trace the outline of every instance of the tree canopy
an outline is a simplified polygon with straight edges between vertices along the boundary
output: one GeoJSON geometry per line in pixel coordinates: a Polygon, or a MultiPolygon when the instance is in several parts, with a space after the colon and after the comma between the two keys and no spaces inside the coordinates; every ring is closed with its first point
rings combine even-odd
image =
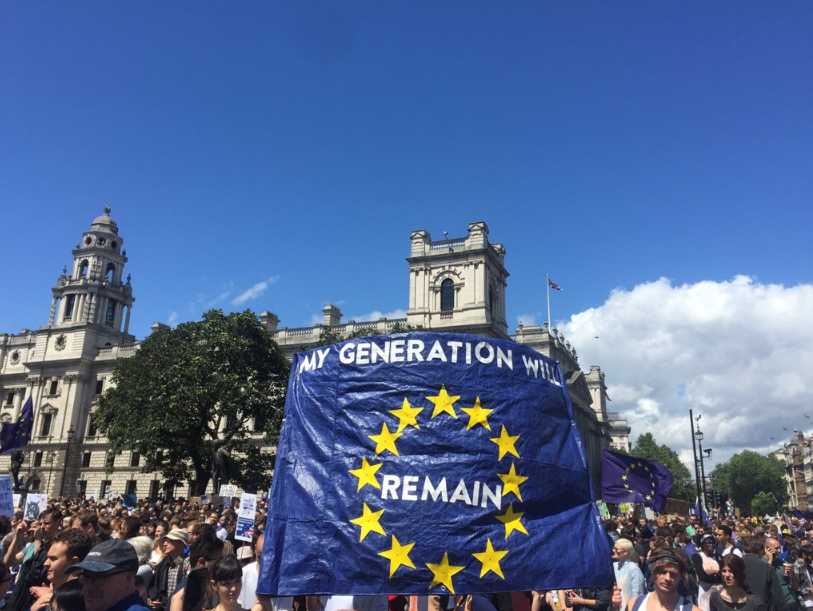
{"type": "MultiPolygon", "coordinates": [[[[728,495],[737,507],[745,511],[752,509],[752,504],[760,492],[771,493],[778,504],[783,506],[787,503],[788,497],[784,474],[784,466],[781,461],[770,455],[764,456],[750,450],[746,450],[733,456],[728,462],[719,464],[714,469],[711,474],[712,483],[717,490],[728,495]]],[[[761,510],[766,500],[766,496],[760,496],[758,503],[761,510]]]]}
{"type": "Polygon", "coordinates": [[[676,499],[694,501],[696,494],[691,485],[686,484],[692,480],[691,472],[680,460],[676,452],[667,446],[657,444],[652,433],[647,432],[638,437],[629,454],[638,457],[658,462],[669,470],[675,478],[669,496],[676,499]]]}
{"type": "Polygon", "coordinates": [[[257,491],[268,487],[274,457],[261,449],[255,434],[261,433],[266,445],[279,434],[284,404],[289,364],[256,315],[249,311],[225,315],[218,309],[203,314],[203,321],[180,324],[175,328],[155,331],[143,341],[134,356],[119,361],[113,376],[113,386],[101,398],[93,420],[109,440],[113,451],[137,450],[145,460],[142,472],[160,471],[169,485],[195,479],[197,494],[203,494],[212,475],[213,457],[220,447],[228,450],[237,470],[231,480],[245,489],[257,491]]]}

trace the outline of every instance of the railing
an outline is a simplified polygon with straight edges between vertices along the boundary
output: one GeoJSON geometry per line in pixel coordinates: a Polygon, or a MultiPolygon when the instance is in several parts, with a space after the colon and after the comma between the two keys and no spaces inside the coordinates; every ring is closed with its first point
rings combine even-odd
{"type": "Polygon", "coordinates": [[[406,325],[407,318],[398,319],[382,319],[375,321],[350,321],[341,325],[331,326],[317,325],[313,327],[291,328],[282,328],[271,334],[272,339],[281,344],[300,342],[313,342],[317,341],[323,330],[335,333],[342,337],[346,337],[357,331],[371,333],[389,333],[396,325],[406,325]]]}
{"type": "Polygon", "coordinates": [[[451,250],[461,249],[465,249],[466,245],[465,238],[460,240],[450,241],[436,242],[430,243],[430,251],[451,250]]]}

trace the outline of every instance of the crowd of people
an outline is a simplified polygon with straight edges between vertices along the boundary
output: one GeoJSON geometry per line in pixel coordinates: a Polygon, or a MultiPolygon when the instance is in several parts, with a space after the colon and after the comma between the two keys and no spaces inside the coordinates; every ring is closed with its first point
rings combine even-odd
{"type": "Polygon", "coordinates": [[[813,611],[813,523],[791,520],[770,523],[716,519],[705,524],[696,518],[661,517],[651,520],[621,516],[605,522],[616,582],[602,587],[560,590],[449,596],[302,596],[273,598],[256,595],[265,518],[265,500],[260,501],[252,541],[236,540],[236,511],[230,504],[206,505],[180,500],[169,503],[142,501],[135,507],[55,499],[35,520],[25,519],[20,509],[12,519],[0,517],[0,598],[5,611],[337,611],[356,609],[363,611],[688,611],[813,611]]]}

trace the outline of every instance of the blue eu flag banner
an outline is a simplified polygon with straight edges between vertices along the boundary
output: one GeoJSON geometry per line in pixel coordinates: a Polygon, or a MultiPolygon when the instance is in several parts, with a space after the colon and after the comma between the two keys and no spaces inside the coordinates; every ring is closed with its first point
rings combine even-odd
{"type": "Polygon", "coordinates": [[[668,494],[671,489],[674,479],[673,474],[665,467],[659,463],[653,461],[603,450],[602,460],[601,493],[603,502],[620,503],[643,503],[656,511],[662,512],[665,508],[668,494]]]}
{"type": "Polygon", "coordinates": [[[412,333],[361,338],[296,355],[293,363],[273,482],[257,593],[272,595],[321,594],[406,594],[483,593],[605,586],[612,582],[610,551],[593,495],[584,450],[573,416],[569,397],[559,365],[521,344],[460,334],[412,333]]]}
{"type": "Polygon", "coordinates": [[[24,447],[29,443],[33,427],[33,399],[30,395],[22,408],[17,422],[11,423],[4,423],[0,431],[0,453],[6,453],[24,447]]]}

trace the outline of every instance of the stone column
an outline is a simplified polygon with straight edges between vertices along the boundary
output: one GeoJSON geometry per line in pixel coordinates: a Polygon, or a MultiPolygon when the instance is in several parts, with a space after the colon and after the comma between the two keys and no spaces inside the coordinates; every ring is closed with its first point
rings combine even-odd
{"type": "Polygon", "coordinates": [[[12,418],[11,422],[17,422],[20,412],[23,399],[25,392],[25,388],[16,388],[14,391],[14,398],[12,418]]]}
{"type": "Polygon", "coordinates": [[[126,315],[124,325],[124,333],[127,334],[129,333],[129,328],[131,312],[131,305],[127,305],[126,308],[126,315]]]}

